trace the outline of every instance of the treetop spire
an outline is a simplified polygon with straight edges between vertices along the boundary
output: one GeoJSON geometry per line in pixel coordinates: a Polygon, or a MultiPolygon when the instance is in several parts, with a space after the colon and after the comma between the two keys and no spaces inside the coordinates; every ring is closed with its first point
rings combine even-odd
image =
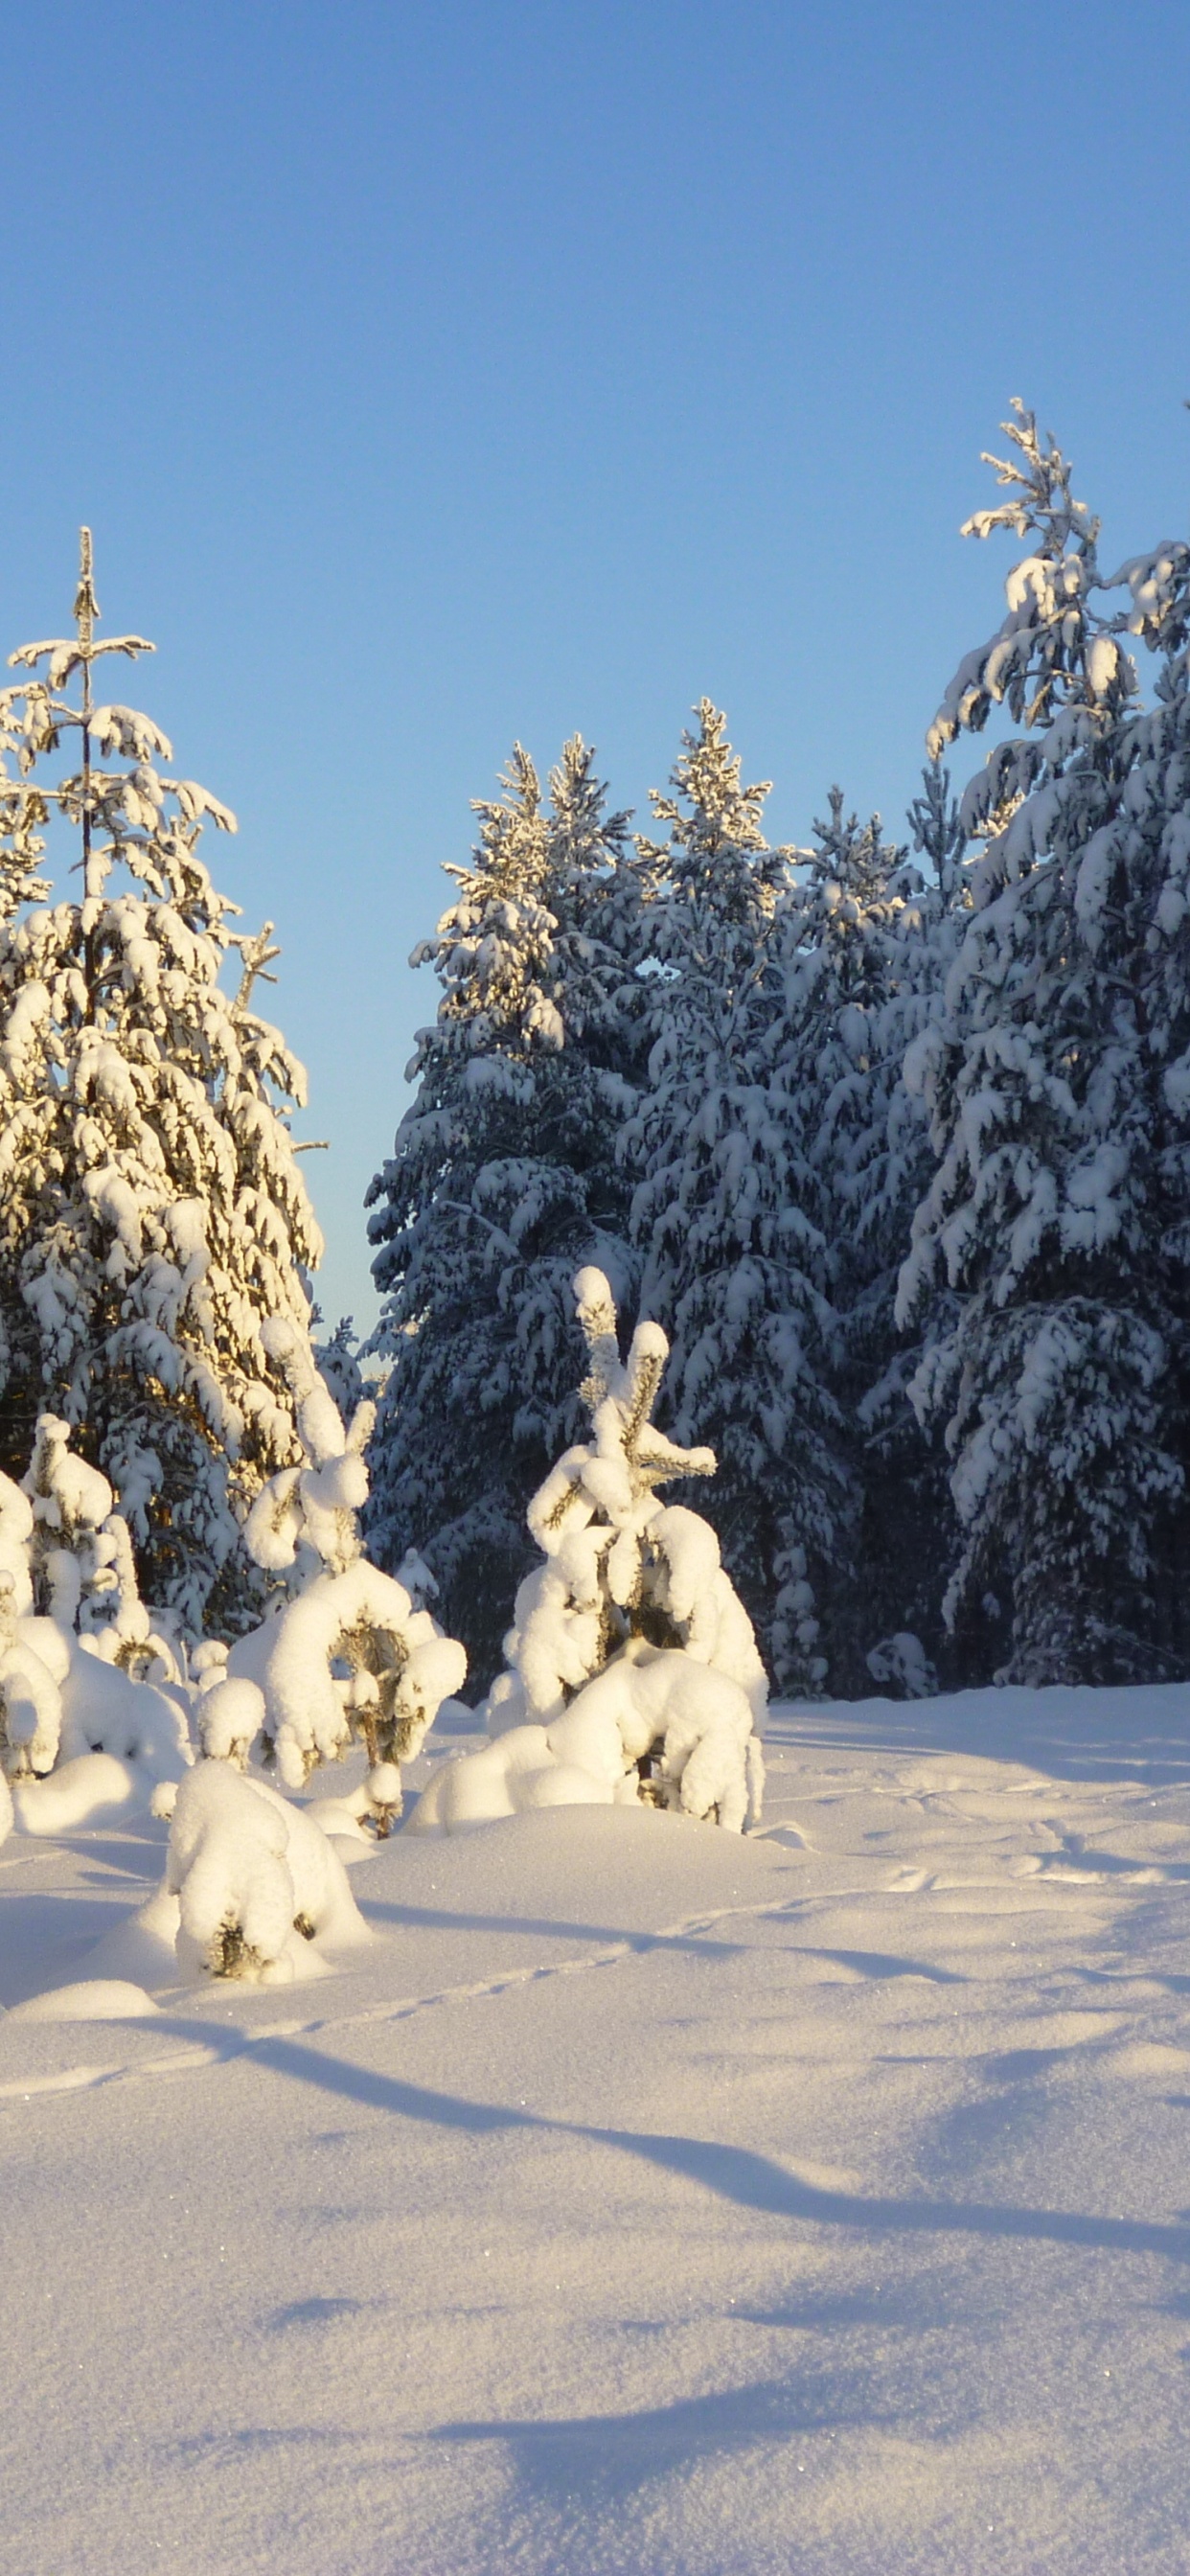
{"type": "Polygon", "coordinates": [[[93,575],[93,543],[91,529],[85,525],[80,528],[80,563],[79,582],[74,605],[74,613],[80,651],[89,655],[93,646],[94,621],[101,614],[94,588],[93,575]]]}

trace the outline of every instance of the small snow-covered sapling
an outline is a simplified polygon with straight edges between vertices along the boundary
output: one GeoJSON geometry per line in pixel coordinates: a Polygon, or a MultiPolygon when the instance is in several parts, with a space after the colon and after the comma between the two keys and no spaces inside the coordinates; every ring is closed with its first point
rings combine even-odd
{"type": "Polygon", "coordinates": [[[537,1805],[638,1802],[676,1808],[735,1830],[759,1817],[764,1772],[758,1733],[767,1702],[767,1685],[750,1622],[720,1562],[717,1535],[697,1513],[662,1502],[657,1488],[676,1479],[715,1472],[713,1452],[680,1448],[651,1421],[669,1345],[653,1322],[638,1324],[626,1361],[620,1361],[614,1301],[605,1275],[588,1266],[575,1279],[576,1306],[592,1362],[582,1392],[591,1414],[591,1438],[567,1450],[532,1500],[527,1518],[546,1562],[520,1586],[508,1644],[509,1668],[494,1684],[488,1704],[489,1748],[446,1765],[427,1789],[414,1821],[418,1830],[445,1828],[537,1805]]]}
{"type": "Polygon", "coordinates": [[[201,1677],[198,1719],[204,1753],[246,1766],[255,1745],[272,1758],[285,1785],[299,1788],[321,1762],[335,1760],[355,1741],[367,1751],[370,1812],[378,1834],[385,1835],[401,1811],[400,1763],[414,1758],[442,1700],[458,1690],[466,1674],[464,1649],[440,1633],[430,1612],[416,1605],[407,1586],[377,1569],[363,1555],[357,1515],[369,1491],[364,1451],[375,1408],[363,1401],[347,1426],[318,1371],[309,1341],[284,1320],[265,1328],[268,1346],[291,1391],[304,1462],[282,1471],[264,1488],[247,1520],[245,1535],[250,1552],[266,1571],[287,1577],[293,1595],[262,1626],[233,1647],[222,1670],[212,1661],[201,1677]]]}

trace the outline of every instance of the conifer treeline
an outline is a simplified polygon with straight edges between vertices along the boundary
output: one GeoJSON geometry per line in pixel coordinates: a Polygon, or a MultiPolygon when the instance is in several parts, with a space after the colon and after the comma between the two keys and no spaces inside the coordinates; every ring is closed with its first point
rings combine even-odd
{"type": "Polygon", "coordinates": [[[1190,548],[1171,542],[1106,578],[1097,565],[1098,522],[1072,497],[1067,463],[1018,404],[996,474],[1009,499],[968,526],[1025,538],[996,635],[962,662],[935,725],[905,848],[849,815],[837,789],[810,849],[769,849],[761,825],[766,787],[744,784],[719,711],[704,699],[646,836],[612,811],[582,740],[568,743],[546,793],[519,746],[435,937],[421,948],[443,991],[413,1063],[418,1093],[370,1195],[388,1379],[373,1451],[372,1547],[387,1563],[419,1546],[442,1586],[444,1617],[481,1673],[496,1663],[512,1585],[527,1563],[523,1505],[577,1422],[569,1279],[583,1261],[607,1272],[624,1312],[653,1316],[672,1338],[668,1429],[720,1453],[708,1510],[782,1689],[841,1693],[968,1682],[1139,1679],[1185,1670],[1189,1648],[1175,1570],[1186,1526],[1187,1253],[1190,1249],[1190,548]],[[956,807],[941,756],[997,709],[1011,722],[956,807]],[[1138,640],[1157,660],[1147,712],[1130,646],[1138,640]]]}

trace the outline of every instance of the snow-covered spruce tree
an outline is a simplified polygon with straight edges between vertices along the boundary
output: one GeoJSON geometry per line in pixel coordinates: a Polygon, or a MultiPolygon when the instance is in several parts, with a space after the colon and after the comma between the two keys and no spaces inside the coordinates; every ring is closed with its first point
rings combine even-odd
{"type": "Polygon", "coordinates": [[[784,1008],[772,1038],[772,1091],[805,1134],[804,1204],[827,1248],[825,1275],[834,1318],[825,1364],[848,1468],[848,1510],[839,1516],[832,1564],[823,1578],[820,1616],[833,1689],[854,1693],[901,1670],[919,1688],[929,1660],[912,1636],[934,1643],[940,1609],[938,1573],[950,1511],[938,1448],[928,1449],[905,1391],[919,1352],[895,1323],[896,1287],[913,1213],[931,1178],[932,1158],[922,1105],[906,1088],[901,1071],[906,1050],[938,1007],[959,881],[962,835],[945,777],[931,768],[910,818],[917,847],[930,864],[928,878],[882,835],[878,816],[861,826],[837,789],[781,905],[777,939],[784,971],[784,1008]]]}
{"type": "Polygon", "coordinates": [[[308,1334],[284,1318],[263,1327],[269,1355],[284,1374],[295,1409],[300,1461],[275,1475],[258,1496],[244,1529],[247,1547],[266,1574],[286,1582],[261,1626],[227,1647],[210,1640],[197,1651],[196,1730],[203,1758],[182,1778],[172,1815],[166,1889],[176,1901],[175,1944],[183,1974],[274,1983],[320,1972],[325,1953],[369,1938],[349,1892],[341,1854],[365,1839],[364,1820],[385,1836],[403,1804],[399,1764],[415,1755],[442,1701],[465,1677],[466,1657],[403,1586],[366,1561],[357,1519],[369,1485],[364,1455],[374,1409],[366,1398],[347,1421],[314,1361],[308,1334]],[[367,1777],[349,1794],[297,1806],[288,1794],[354,1744],[367,1748],[367,1777]]]}
{"type": "Polygon", "coordinates": [[[253,1753],[274,1763],[287,1788],[301,1787],[320,1763],[336,1761],[354,1741],[367,1749],[369,1769],[361,1805],[385,1835],[402,1804],[399,1764],[414,1757],[442,1701],[461,1687],[466,1671],[465,1651],[443,1633],[407,1587],[366,1560],[358,1520],[369,1491],[365,1452],[376,1410],[369,1399],[360,1403],[347,1424],[314,1361],[307,1334],[283,1318],[264,1323],[265,1346],[284,1376],[293,1401],[301,1460],[273,1476],[254,1502],[243,1533],[248,1551],[266,1574],[286,1581],[289,1597],[278,1593],[263,1624],[225,1650],[210,1644],[202,1648],[198,1732],[204,1754],[246,1768],[253,1753]]]}
{"type": "Polygon", "coordinates": [[[230,928],[235,908],[214,889],[197,848],[204,819],[230,832],[235,818],[194,782],[161,775],[172,748],[152,720],[121,704],[96,703],[95,671],[111,653],[134,659],[152,648],[137,635],[98,640],[89,533],[85,530],[73,637],[26,646],[10,658],[27,676],[0,693],[0,1123],[0,1306],[5,1326],[4,1455],[21,1472],[37,1413],[50,1404],[113,1482],[135,1541],[144,1591],[196,1628],[221,1578],[228,1589],[238,1516],[265,1477],[294,1454],[293,1404],[260,1334],[264,1316],[288,1317],[304,1332],[309,1307],[301,1273],[322,1249],[286,1122],[287,1105],[304,1099],[304,1073],[252,1002],[252,986],[276,950],[230,928]],[[46,906],[37,878],[50,819],[76,840],[79,896],[46,906]],[[229,951],[240,950],[240,989],[226,993],[217,980],[229,951]]]}
{"type": "Polygon", "coordinates": [[[1008,459],[989,459],[1011,498],[967,523],[970,534],[1006,528],[1029,542],[1007,583],[1008,614],[997,635],[962,662],[933,728],[932,749],[981,726],[1001,702],[1024,733],[996,745],[963,799],[964,824],[986,844],[973,878],[973,912],[948,982],[946,1016],[923,1033],[907,1064],[929,1107],[938,1170],[917,1214],[900,1295],[909,1318],[949,1289],[955,1303],[915,1379],[922,1414],[944,1416],[964,1541],[947,1596],[950,1621],[989,1593],[1012,1605],[1012,1639],[1004,1676],[1026,1682],[1150,1677],[1187,1651],[1170,1554],[1184,1521],[1190,1150],[1190,942],[1187,937],[1190,771],[1186,662],[1190,552],[1170,544],[1106,582],[1098,570],[1098,522],[1071,494],[1068,462],[1015,403],[1008,459]],[[1141,714],[1134,666],[1118,638],[1129,627],[1163,655],[1156,709],[1141,714]],[[1116,611],[1110,595],[1122,584],[1132,600],[1116,611]]]}
{"type": "Polygon", "coordinates": [[[68,1426],[54,1416],[39,1418],[32,1457],[21,1487],[0,1474],[0,1770],[12,1779],[19,1822],[27,1833],[54,1833],[78,1824],[97,1809],[117,1805],[165,1780],[175,1782],[191,1759],[183,1688],[170,1641],[155,1631],[139,1593],[130,1537],[106,1477],[70,1450],[68,1426]]]}
{"type": "Polygon", "coordinates": [[[316,1304],[310,1314],[312,1357],[319,1373],[334,1398],[345,1425],[368,1396],[360,1362],[353,1317],[343,1317],[325,1341],[312,1337],[323,1319],[316,1304]]]}
{"type": "Polygon", "coordinates": [[[672,774],[670,796],[653,790],[652,804],[668,838],[638,841],[640,860],[657,889],[649,916],[655,971],[646,980],[650,1050],[641,1096],[624,1126],[620,1149],[634,1182],[631,1229],[643,1256],[641,1308],[664,1327],[672,1346],[664,1418],[679,1444],[713,1443],[720,1472],[710,1508],[731,1575],[745,1598],[781,1687],[817,1690],[824,1678],[813,1589],[833,1555],[849,1495],[839,1412],[826,1375],[834,1325],[829,1302],[829,1247],[816,1214],[811,1131],[773,1045],[782,1009],[780,961],[774,929],[793,853],[768,848],[760,822],[768,784],[744,786],[721,713],[704,698],[672,774]]]}
{"type": "Polygon", "coordinates": [[[711,1450],[683,1448],[656,1430],[651,1418],[669,1351],[665,1334],[651,1321],[638,1324],[625,1362],[620,1358],[615,1304],[605,1275],[586,1267],[572,1283],[591,1368],[580,1392],[590,1414],[590,1437],[566,1450],[529,1505],[529,1524],[545,1562],[520,1585],[508,1648],[511,1668],[496,1679],[488,1702],[489,1746],[442,1766],[413,1812],[412,1831],[454,1831],[480,1819],[544,1806],[651,1803],[737,1831],[759,1818],[764,1776],[759,1733],[767,1701],[767,1683],[748,1616],[722,1566],[715,1532],[691,1509],[662,1503],[659,1487],[716,1472],[711,1450]]]}
{"type": "Polygon", "coordinates": [[[527,1562],[524,1510],[551,1457],[573,1431],[578,1349],[568,1287],[577,1261],[596,1258],[627,1294],[634,1270],[626,1245],[628,1188],[614,1158],[615,1135],[638,1042],[639,879],[626,848],[627,816],[609,813],[590,750],[577,737],[567,744],[543,800],[533,763],[518,745],[498,798],[476,804],[480,834],[469,868],[452,868],[458,895],[414,960],[433,964],[443,990],[435,1024],[421,1033],[409,1077],[419,1084],[390,1159],[369,1190],[375,1275],[385,1303],[373,1347],[391,1366],[374,1440],[369,1545],[394,1570],[411,1544],[422,1550],[440,1589],[444,1621],[467,1645],[473,1671],[486,1680],[498,1662],[507,1602],[527,1562]]]}

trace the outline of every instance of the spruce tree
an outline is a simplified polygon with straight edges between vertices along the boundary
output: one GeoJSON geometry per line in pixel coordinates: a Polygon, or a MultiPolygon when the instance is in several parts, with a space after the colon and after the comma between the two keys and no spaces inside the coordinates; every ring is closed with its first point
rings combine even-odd
{"type": "Polygon", "coordinates": [[[595,1261],[631,1306],[635,1264],[627,1243],[627,1186],[613,1148],[638,1041],[639,877],[626,847],[627,816],[609,811],[591,750],[576,736],[566,746],[543,799],[535,766],[518,744],[498,797],[476,803],[480,831],[470,866],[449,868],[457,896],[413,961],[432,963],[443,991],[433,1027],[421,1032],[409,1076],[419,1085],[389,1160],[368,1191],[383,1318],[372,1347],[390,1364],[374,1442],[369,1542],[380,1562],[395,1568],[416,1545],[437,1581],[445,1624],[466,1643],[473,1673],[482,1681],[497,1667],[510,1601],[532,1555],[523,1517],[531,1493],[576,1428],[579,1341],[570,1290],[575,1265],[595,1261]]]}
{"type": "Polygon", "coordinates": [[[929,1147],[921,1109],[905,1092],[901,1064],[926,1003],[933,969],[934,910],[920,874],[882,834],[878,815],[861,827],[837,787],[782,903],[777,932],[785,995],[773,1038],[772,1093],[796,1103],[806,1140],[805,1205],[823,1240],[832,1322],[822,1364],[837,1411],[836,1443],[848,1470],[819,1606],[833,1690],[853,1693],[871,1686],[867,1658],[890,1632],[929,1629],[929,1548],[921,1517],[921,1437],[906,1399],[906,1352],[894,1322],[896,1282],[913,1209],[928,1179],[929,1147]],[[906,1524],[916,1527],[917,1546],[906,1544],[906,1524]]]}
{"type": "Polygon", "coordinates": [[[293,1455],[292,1400],[260,1337],[265,1316],[287,1316],[305,1332],[309,1305],[301,1273],[322,1248],[286,1123],[289,1104],[304,1100],[304,1075],[276,1030],[253,1009],[253,988],[277,950],[231,928],[236,908],[214,889],[198,848],[204,821],[232,832],[235,818],[194,781],[162,775],[172,747],[153,720],[122,704],[96,703],[95,675],[112,653],[134,660],[154,648],[135,634],[97,640],[90,534],[84,529],[74,636],[25,646],[10,658],[24,676],[0,693],[0,1122],[0,1297],[7,1335],[4,1363],[5,1457],[22,1473],[36,1416],[49,1408],[72,1426],[83,1453],[111,1479],[135,1541],[144,1592],[196,1628],[221,1579],[234,1590],[237,1520],[263,1480],[293,1455]],[[78,896],[47,905],[41,872],[50,822],[77,848],[78,896]],[[219,973],[238,950],[239,989],[225,991],[219,973]]]}
{"type": "Polygon", "coordinates": [[[664,1401],[667,1427],[682,1446],[712,1445],[720,1463],[709,1506],[729,1573],[747,1603],[780,1686],[817,1690],[825,1677],[813,1591],[835,1548],[848,1485],[839,1445],[840,1417],[826,1378],[834,1321],[829,1299],[829,1248],[816,1213],[812,1134],[802,1099],[772,1048],[781,1010],[780,963],[774,931],[793,853],[768,848],[761,823],[767,784],[745,785],[720,712],[704,698],[671,776],[672,794],[651,793],[666,840],[640,839],[639,856],[657,890],[649,918],[655,972],[648,978],[650,1048],[647,1083],[625,1127],[621,1149],[636,1180],[631,1223],[643,1257],[641,1312],[664,1327],[672,1347],[664,1401]]]}
{"type": "Polygon", "coordinates": [[[1006,427],[1013,453],[990,461],[1011,498],[967,523],[969,534],[1011,529],[1029,548],[1007,580],[1008,615],[993,639],[964,659],[934,724],[936,751],[1003,705],[1023,732],[995,745],[963,800],[964,823],[985,845],[972,879],[973,910],[948,985],[946,1012],[921,1043],[910,1066],[930,1112],[937,1170],[918,1212],[900,1295],[910,1318],[950,1296],[951,1310],[918,1371],[915,1394],[923,1415],[944,1419],[963,1538],[946,1605],[953,1624],[971,1599],[1010,1604],[1013,1624],[1004,1677],[1027,1682],[1145,1678],[1186,1653],[1176,1586],[1169,1571],[1184,1514],[1190,1141],[1190,957],[1186,935],[1190,768],[1186,657],[1190,556],[1176,543],[1106,581],[1098,568],[1098,521],[1072,494],[1068,462],[1019,403],[1006,427]],[[1143,715],[1123,632],[1130,628],[1163,656],[1156,706],[1143,715]]]}

